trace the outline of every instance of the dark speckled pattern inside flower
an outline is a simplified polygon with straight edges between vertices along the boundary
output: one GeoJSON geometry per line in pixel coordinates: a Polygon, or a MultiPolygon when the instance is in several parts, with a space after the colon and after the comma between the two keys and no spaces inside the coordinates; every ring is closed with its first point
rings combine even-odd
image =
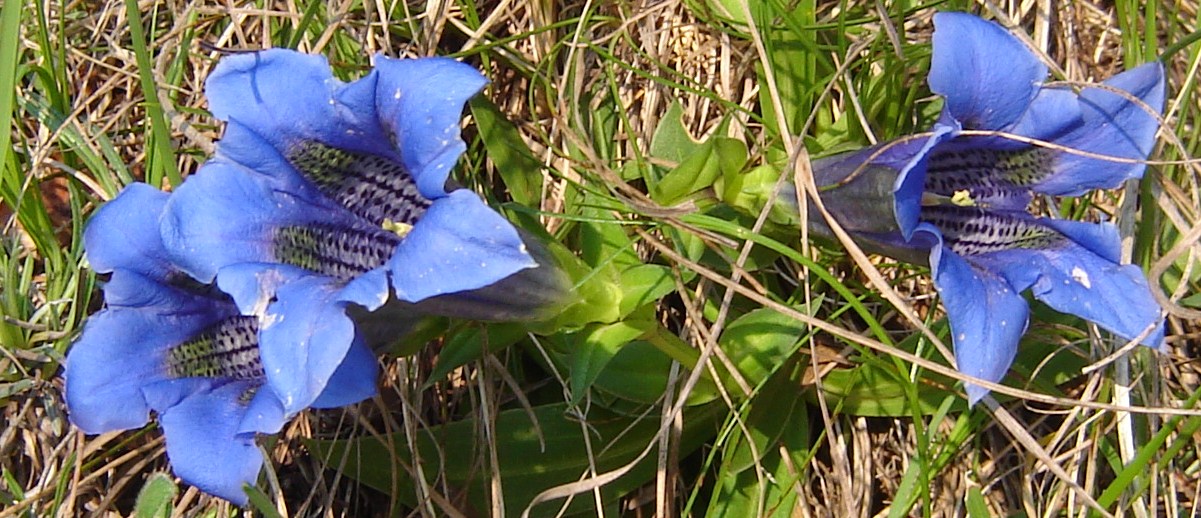
{"type": "Polygon", "coordinates": [[[328,225],[311,224],[304,226],[289,226],[278,228],[274,236],[274,255],[278,261],[345,281],[385,264],[401,240],[399,235],[382,229],[366,228],[350,228],[328,225]]]}
{"type": "Polygon", "coordinates": [[[258,318],[253,316],[233,316],[216,323],[192,339],[169,349],[166,365],[169,377],[176,378],[196,377],[247,380],[261,380],[264,375],[258,344],[258,318]]]}
{"type": "Polygon", "coordinates": [[[933,206],[923,209],[923,218],[936,226],[942,232],[944,243],[956,253],[965,256],[974,256],[1007,250],[1022,249],[1031,250],[1046,249],[1064,241],[1065,237],[1047,226],[1033,224],[1030,219],[1024,219],[973,207],[933,206]]]}
{"type": "Polygon", "coordinates": [[[331,147],[315,141],[305,141],[289,149],[288,158],[290,163],[324,194],[337,201],[356,215],[375,225],[382,225],[385,221],[398,222],[413,225],[424,213],[432,202],[421,195],[413,178],[401,164],[384,157],[348,151],[331,147]]]}

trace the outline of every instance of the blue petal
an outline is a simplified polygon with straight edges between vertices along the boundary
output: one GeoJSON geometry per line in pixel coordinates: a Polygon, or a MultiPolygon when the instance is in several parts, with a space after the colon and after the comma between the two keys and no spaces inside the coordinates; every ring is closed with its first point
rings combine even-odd
{"type": "Polygon", "coordinates": [[[360,275],[349,282],[342,288],[337,297],[338,301],[355,303],[371,311],[375,310],[387,302],[390,293],[387,270],[383,268],[377,268],[360,275]]]}
{"type": "Polygon", "coordinates": [[[205,328],[237,312],[235,307],[192,296],[126,270],[116,270],[106,289],[120,304],[110,300],[110,308],[90,317],[82,334],[67,354],[66,397],[71,421],[88,434],[135,428],[145,424],[149,409],[154,407],[144,398],[143,387],[165,379],[164,354],[167,349],[184,341],[205,328]]]}
{"type": "Polygon", "coordinates": [[[244,262],[274,262],[274,231],[280,227],[318,222],[329,225],[355,225],[360,223],[349,212],[323,198],[275,189],[262,177],[251,174],[239,166],[220,160],[212,160],[205,165],[172,195],[166,206],[161,229],[162,239],[173,260],[187,273],[202,282],[211,282],[221,267],[244,262]]]}
{"type": "Polygon", "coordinates": [[[280,151],[275,148],[273,144],[249,127],[237,120],[229,120],[217,148],[216,155],[221,161],[237,164],[242,167],[245,174],[260,175],[270,179],[273,188],[289,192],[297,192],[310,197],[318,195],[316,188],[299,173],[280,151]]]}
{"type": "Polygon", "coordinates": [[[339,287],[317,277],[305,277],[278,287],[278,300],[268,306],[262,320],[260,331],[260,347],[267,384],[279,397],[286,412],[290,415],[310,406],[326,387],[331,377],[346,356],[348,350],[357,339],[355,327],[345,311],[345,304],[336,301],[339,287]]]}
{"type": "MultiPolygon", "coordinates": [[[[1007,132],[1044,141],[1053,142],[1066,133],[1080,126],[1084,122],[1079,99],[1076,93],[1068,89],[1054,88],[1042,88],[1030,104],[1029,108],[1017,122],[1007,132]]],[[[1002,137],[977,137],[972,140],[986,143],[992,147],[1007,149],[1028,147],[1028,144],[1018,142],[1002,137]]]]}
{"type": "Polygon", "coordinates": [[[892,167],[899,172],[894,188],[894,213],[902,235],[906,239],[910,239],[918,225],[925,186],[926,159],[935,146],[954,136],[954,127],[939,123],[932,130],[933,135],[927,138],[907,141],[890,149],[874,162],[892,167]]]}
{"type": "Polygon", "coordinates": [[[269,262],[273,260],[272,231],[286,212],[302,211],[297,200],[285,198],[279,201],[289,203],[278,212],[273,210],[272,193],[265,183],[226,163],[211,160],[181,185],[168,202],[161,225],[162,240],[176,263],[191,276],[204,283],[212,282],[221,267],[242,262],[269,262]]]}
{"type": "MultiPolygon", "coordinates": [[[[326,398],[325,406],[339,406],[363,399],[373,394],[376,370],[374,357],[366,349],[346,312],[347,290],[337,282],[289,266],[254,263],[243,263],[222,268],[218,276],[218,285],[235,299],[244,314],[261,314],[263,323],[260,332],[260,346],[267,384],[283,403],[283,411],[290,415],[306,407],[318,405],[315,400],[320,397],[326,398]]],[[[387,281],[381,270],[379,281],[386,295],[387,281]]]]}
{"type": "MultiPolygon", "coordinates": [[[[282,49],[273,49],[254,53],[233,55],[223,58],[206,81],[205,91],[212,113],[219,119],[238,123],[254,132],[281,154],[301,140],[315,140],[334,147],[386,156],[395,157],[386,135],[381,131],[375,105],[375,76],[370,75],[349,85],[334,78],[325,57],[282,49]]],[[[222,155],[242,164],[246,150],[257,156],[266,151],[231,140],[232,146],[223,141],[218,148],[222,155]]]]}
{"type": "MultiPolygon", "coordinates": [[[[1015,358],[1019,340],[1027,327],[1029,307],[1018,291],[1013,288],[1005,278],[986,269],[975,267],[941,244],[932,250],[930,260],[935,283],[948,316],[958,368],[963,373],[992,382],[1000,382],[1015,358]]],[[[977,403],[989,390],[967,382],[965,386],[970,404],[977,403]]],[[[921,232],[937,235],[937,230],[923,223],[921,232]]]]}
{"type": "Polygon", "coordinates": [[[1034,296],[1058,311],[1075,315],[1096,323],[1103,328],[1126,339],[1134,339],[1150,327],[1155,327],[1142,343],[1151,346],[1159,346],[1164,338],[1160,309],[1141,270],[1134,265],[1121,265],[1116,262],[1119,245],[1118,233],[1113,225],[1055,220],[1037,220],[1067,236],[1058,245],[1038,250],[1011,250],[974,257],[972,261],[1002,274],[1019,290],[1030,288],[1034,296]]]}
{"type": "MultiPolygon", "coordinates": [[[[926,173],[927,157],[935,147],[953,136],[954,128],[937,123],[929,136],[899,139],[861,150],[823,158],[813,161],[812,166],[815,182],[822,191],[822,200],[826,207],[842,226],[850,232],[861,234],[884,234],[900,230],[905,238],[910,238],[919,221],[926,173]],[[882,211],[890,214],[892,221],[880,221],[882,211]]],[[[795,191],[789,188],[784,190],[779,203],[795,206],[797,202],[795,191]]],[[[921,256],[926,256],[926,248],[921,248],[921,256]]],[[[822,222],[811,222],[821,226],[822,222]]]]}
{"type": "MultiPolygon", "coordinates": [[[[1142,107],[1119,94],[1097,88],[1086,88],[1080,95],[1079,104],[1083,122],[1068,133],[1054,140],[1056,144],[1087,152],[1136,160],[1144,160],[1153,149],[1159,124],[1157,118],[1142,107]]],[[[1130,164],[1091,158],[1059,151],[1056,155],[1055,174],[1033,187],[1036,191],[1056,196],[1076,196],[1095,189],[1116,187],[1125,179],[1141,177],[1145,164],[1130,164]]],[[[1156,113],[1161,112],[1164,103],[1165,85],[1162,65],[1157,62],[1143,65],[1113,77],[1103,83],[1108,86],[1122,90],[1141,100],[1156,113]]]]}
{"type": "Polygon", "coordinates": [[[242,434],[264,433],[269,434],[278,433],[291,417],[286,413],[280,400],[269,387],[259,386],[256,391],[254,396],[244,410],[243,416],[237,428],[237,433],[242,434]]]}
{"type": "Polygon", "coordinates": [[[169,194],[142,183],[135,183],[125,187],[118,196],[100,208],[89,221],[84,233],[84,242],[88,260],[95,271],[102,273],[110,272],[117,268],[124,268],[158,280],[166,280],[175,269],[170,262],[159,236],[158,222],[169,194]]]}
{"type": "Polygon", "coordinates": [[[286,284],[311,275],[303,270],[291,266],[272,263],[256,263],[246,262],[223,267],[218,273],[217,280],[218,287],[232,298],[243,315],[262,315],[270,303],[277,298],[280,287],[286,284]]]}
{"type": "Polygon", "coordinates": [[[380,120],[399,148],[402,163],[417,181],[420,192],[430,200],[445,195],[445,183],[451,169],[466,147],[458,135],[463,104],[478,92],[488,81],[472,67],[447,58],[395,59],[376,55],[376,72],[378,76],[376,99],[380,120]]]}
{"type": "Polygon", "coordinates": [[[159,419],[166,437],[168,457],[175,473],[186,482],[199,488],[205,492],[225,499],[238,505],[246,505],[247,497],[242,488],[247,484],[255,484],[263,463],[262,455],[255,444],[253,434],[237,432],[247,407],[241,400],[254,385],[246,382],[228,383],[214,390],[193,394],[160,414],[159,419]]]}
{"type": "Polygon", "coordinates": [[[996,24],[965,13],[937,13],[934,18],[933,57],[928,81],[932,91],[943,96],[945,101],[941,122],[953,125],[957,123],[966,129],[1003,130],[1019,120],[1037,94],[1040,84],[1047,75],[1047,69],[1020,41],[996,24]]]}
{"type": "Polygon", "coordinates": [[[378,375],[378,361],[370,349],[360,340],[356,339],[348,351],[345,357],[331,376],[325,388],[311,406],[315,408],[335,408],[353,404],[376,395],[376,379],[378,375]]]}
{"type": "Polygon", "coordinates": [[[399,299],[414,302],[438,295],[474,289],[492,284],[520,270],[537,266],[513,226],[499,214],[484,204],[476,194],[467,190],[457,190],[436,201],[400,244],[388,263],[394,292],[399,299]]]}
{"type": "Polygon", "coordinates": [[[445,195],[446,176],[466,147],[458,135],[463,104],[486,84],[485,78],[470,66],[445,58],[394,59],[378,55],[374,72],[349,84],[334,79],[325,58],[277,49],[223,58],[205,84],[213,115],[230,123],[218,148],[219,155],[290,183],[299,175],[292,167],[281,167],[283,157],[300,142],[315,141],[334,148],[384,157],[402,164],[415,177],[422,194],[430,199],[445,195]]]}

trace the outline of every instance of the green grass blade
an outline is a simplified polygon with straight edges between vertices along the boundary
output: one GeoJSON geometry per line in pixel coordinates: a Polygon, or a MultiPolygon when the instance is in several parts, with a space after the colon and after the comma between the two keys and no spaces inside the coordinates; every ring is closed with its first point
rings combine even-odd
{"type": "Polygon", "coordinates": [[[151,133],[146,140],[151,146],[148,150],[146,182],[161,188],[163,178],[167,179],[173,187],[182,184],[181,175],[176,165],[175,154],[171,146],[170,130],[157,93],[156,80],[153,73],[154,69],[143,28],[141,14],[137,0],[126,0],[126,9],[129,20],[129,30],[138,68],[138,74],[145,99],[144,105],[151,128],[151,133]]]}

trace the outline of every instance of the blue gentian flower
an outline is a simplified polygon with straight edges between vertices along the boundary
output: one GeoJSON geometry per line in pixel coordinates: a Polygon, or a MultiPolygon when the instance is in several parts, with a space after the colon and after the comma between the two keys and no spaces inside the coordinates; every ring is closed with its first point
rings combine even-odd
{"type": "MultiPolygon", "coordinates": [[[[485,85],[485,79],[470,66],[443,58],[397,60],[377,55],[374,70],[350,84],[334,78],[324,57],[277,49],[223,58],[205,83],[212,114],[228,123],[214,157],[176,191],[167,206],[161,233],[174,262],[200,282],[218,281],[248,313],[274,296],[288,312],[278,317],[285,323],[320,314],[343,321],[344,344],[353,326],[343,310],[350,304],[374,311],[391,298],[409,302],[486,287],[525,269],[538,267],[515,228],[471,191],[447,185],[449,172],[466,147],[458,135],[462,105],[485,85]],[[295,298],[271,289],[307,278],[323,279],[316,284],[337,289],[316,298],[297,289],[295,298]]],[[[310,392],[296,376],[282,375],[272,381],[296,380],[296,386],[276,387],[289,411],[296,410],[310,392]]],[[[264,349],[264,366],[284,373],[300,366],[317,373],[316,364],[294,356],[278,359],[264,349]]]]}
{"type": "MultiPolygon", "coordinates": [[[[166,436],[167,453],[175,473],[186,482],[242,506],[248,500],[241,486],[255,483],[264,460],[254,441],[256,433],[276,433],[293,414],[266,381],[272,374],[264,370],[261,345],[265,338],[289,326],[277,319],[286,308],[266,307],[262,316],[244,315],[231,298],[215,288],[193,281],[172,262],[161,241],[159,220],[169,195],[144,184],[132,184],[94,215],[83,236],[88,259],[95,271],[112,275],[104,287],[105,309],[90,317],[80,338],[71,347],[66,362],[66,399],[71,421],[84,432],[93,434],[142,427],[153,409],[166,436]]],[[[308,372],[307,381],[318,388],[305,405],[321,408],[342,406],[370,397],[375,391],[376,360],[360,339],[352,338],[333,372],[323,378],[308,372]]],[[[289,343],[276,339],[277,346],[308,349],[321,340],[318,331],[289,343]]]]}
{"type": "MultiPolygon", "coordinates": [[[[1082,317],[1123,338],[1158,347],[1163,337],[1160,309],[1138,267],[1119,264],[1119,235],[1110,223],[1088,223],[1033,217],[1026,210],[1034,195],[1076,196],[1094,189],[1114,187],[1143,173],[1144,164],[1109,160],[1026,143],[1005,136],[970,133],[979,130],[1002,132],[1088,153],[1143,161],[1152,149],[1159,121],[1151,112],[1162,110],[1165,89],[1163,70],[1158,62],[1141,66],[1077,93],[1069,88],[1046,85],[1047,69],[1022,43],[996,24],[960,12],[935,15],[934,50],[929,81],[932,90],[944,98],[944,108],[932,132],[814,161],[813,170],[825,206],[864,249],[912,262],[929,264],[948,316],[959,371],[988,381],[999,381],[1009,368],[1028,322],[1028,305],[1021,293],[1029,289],[1036,298],[1057,310],[1082,317]]],[[[989,391],[968,383],[969,402],[975,403],[989,391]]],[[[817,234],[831,235],[823,221],[811,221],[817,234]]],[[[795,192],[783,198],[796,204],[795,192]]]]}

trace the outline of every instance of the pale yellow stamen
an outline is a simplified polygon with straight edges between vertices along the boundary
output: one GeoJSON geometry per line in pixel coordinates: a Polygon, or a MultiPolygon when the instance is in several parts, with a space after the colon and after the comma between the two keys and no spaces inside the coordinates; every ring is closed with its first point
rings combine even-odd
{"type": "Polygon", "coordinates": [[[951,198],[951,201],[954,205],[962,207],[969,207],[976,206],[976,202],[973,198],[970,191],[966,190],[957,190],[951,198]]]}
{"type": "Polygon", "coordinates": [[[413,229],[413,225],[403,222],[395,222],[389,219],[384,219],[381,226],[384,230],[392,232],[403,238],[413,229]]]}

